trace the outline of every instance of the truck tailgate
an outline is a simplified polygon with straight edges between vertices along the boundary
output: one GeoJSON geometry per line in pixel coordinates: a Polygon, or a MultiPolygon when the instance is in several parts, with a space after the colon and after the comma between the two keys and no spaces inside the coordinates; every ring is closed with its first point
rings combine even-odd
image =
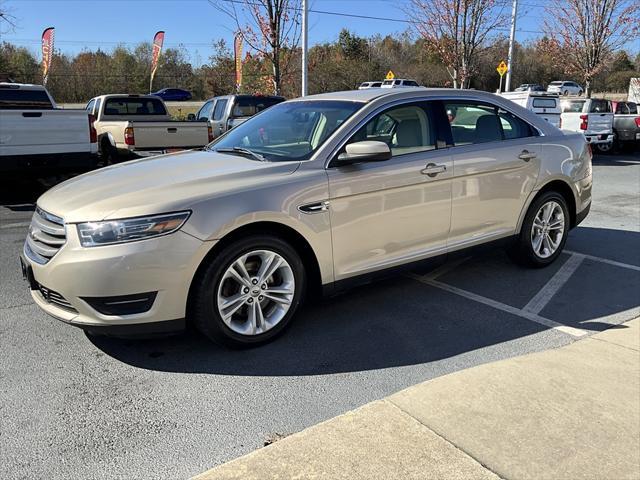
{"type": "Polygon", "coordinates": [[[611,134],[613,126],[613,113],[588,113],[588,124],[586,134],[611,134]]]}
{"type": "Polygon", "coordinates": [[[209,136],[208,131],[208,123],[196,122],[136,122],[130,122],[134,132],[135,144],[135,149],[146,149],[153,150],[160,149],[201,147],[208,143],[209,136]]]}
{"type": "Polygon", "coordinates": [[[82,153],[91,151],[88,115],[84,110],[29,110],[25,111],[15,110],[0,110],[0,156],[70,153],[82,153]]]}

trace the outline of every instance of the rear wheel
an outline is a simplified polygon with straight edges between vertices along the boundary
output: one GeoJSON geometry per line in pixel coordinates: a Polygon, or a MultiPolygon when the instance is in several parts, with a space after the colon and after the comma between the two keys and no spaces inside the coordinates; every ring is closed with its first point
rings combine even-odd
{"type": "Polygon", "coordinates": [[[509,252],[512,258],[518,263],[535,267],[543,267],[549,265],[559,256],[565,245],[570,223],[570,218],[566,202],[563,196],[555,192],[546,192],[534,200],[527,213],[517,240],[509,252]]]}
{"type": "Polygon", "coordinates": [[[299,255],[290,245],[276,237],[259,235],[246,238],[225,248],[216,256],[195,281],[192,312],[195,326],[208,337],[217,343],[234,348],[238,348],[261,345],[273,339],[283,331],[292,319],[301,302],[305,284],[305,270],[299,255]]]}
{"type": "Polygon", "coordinates": [[[99,158],[97,165],[98,167],[102,167],[110,165],[117,163],[117,152],[115,148],[111,144],[108,140],[103,140],[100,147],[99,158]]]}
{"type": "Polygon", "coordinates": [[[568,96],[569,92],[568,90],[564,90],[563,92],[563,96],[568,96]]]}
{"type": "Polygon", "coordinates": [[[596,150],[600,153],[604,154],[609,153],[612,151],[613,147],[613,143],[611,142],[609,143],[603,143],[595,144],[596,150]]]}

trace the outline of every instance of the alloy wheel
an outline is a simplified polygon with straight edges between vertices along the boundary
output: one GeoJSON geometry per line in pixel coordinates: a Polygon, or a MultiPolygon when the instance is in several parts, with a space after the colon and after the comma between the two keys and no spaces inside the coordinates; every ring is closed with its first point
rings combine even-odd
{"type": "Polygon", "coordinates": [[[226,326],[236,333],[242,335],[253,336],[265,333],[280,323],[289,310],[294,297],[296,285],[292,268],[284,257],[274,251],[266,250],[256,250],[244,254],[232,262],[226,270],[219,284],[216,300],[218,312],[226,326]]]}
{"type": "Polygon", "coordinates": [[[534,217],[531,232],[531,242],[534,253],[541,258],[549,258],[557,251],[562,242],[565,232],[565,216],[562,207],[558,202],[552,200],[542,205],[534,217]]]}

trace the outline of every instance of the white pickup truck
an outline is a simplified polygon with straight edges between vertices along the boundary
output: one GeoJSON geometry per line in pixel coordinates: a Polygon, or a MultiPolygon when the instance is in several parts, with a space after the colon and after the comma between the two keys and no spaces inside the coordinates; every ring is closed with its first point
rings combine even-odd
{"type": "Polygon", "coordinates": [[[97,161],[97,140],[92,117],[82,110],[67,110],[57,109],[55,102],[45,88],[40,85],[9,83],[0,83],[0,173],[60,173],[65,170],[88,169],[94,167],[97,161]]]}
{"type": "Polygon", "coordinates": [[[99,149],[102,162],[107,164],[136,157],[150,156],[169,152],[202,147],[214,139],[211,126],[208,122],[172,121],[161,98],[151,95],[111,94],[96,97],[90,100],[85,110],[96,117],[95,125],[98,135],[99,149]]]}
{"type": "Polygon", "coordinates": [[[613,125],[614,117],[611,102],[604,99],[568,99],[561,101],[562,115],[561,113],[562,129],[575,132],[580,132],[584,134],[587,141],[603,154],[612,150],[614,137],[613,132],[613,125]]]}
{"type": "Polygon", "coordinates": [[[561,114],[560,99],[558,93],[551,93],[526,90],[528,91],[522,91],[504,92],[500,95],[523,107],[539,115],[555,127],[561,128],[561,114]]]}

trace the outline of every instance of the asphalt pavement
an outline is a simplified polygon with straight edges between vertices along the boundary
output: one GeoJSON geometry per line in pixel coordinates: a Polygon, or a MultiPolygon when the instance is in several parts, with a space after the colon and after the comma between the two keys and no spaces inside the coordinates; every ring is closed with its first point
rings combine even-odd
{"type": "Polygon", "coordinates": [[[420,382],[485,363],[566,345],[638,315],[640,302],[640,154],[596,157],[594,168],[594,203],[588,219],[569,235],[566,253],[552,266],[543,270],[527,270],[511,264],[502,251],[493,251],[448,264],[436,272],[421,272],[363,287],[305,308],[286,335],[270,345],[250,351],[228,351],[215,346],[194,334],[159,340],[131,341],[88,336],[43,314],[32,302],[21,276],[17,260],[40,185],[26,182],[0,186],[0,478],[185,478],[257,449],[274,436],[290,434],[420,382]]]}

